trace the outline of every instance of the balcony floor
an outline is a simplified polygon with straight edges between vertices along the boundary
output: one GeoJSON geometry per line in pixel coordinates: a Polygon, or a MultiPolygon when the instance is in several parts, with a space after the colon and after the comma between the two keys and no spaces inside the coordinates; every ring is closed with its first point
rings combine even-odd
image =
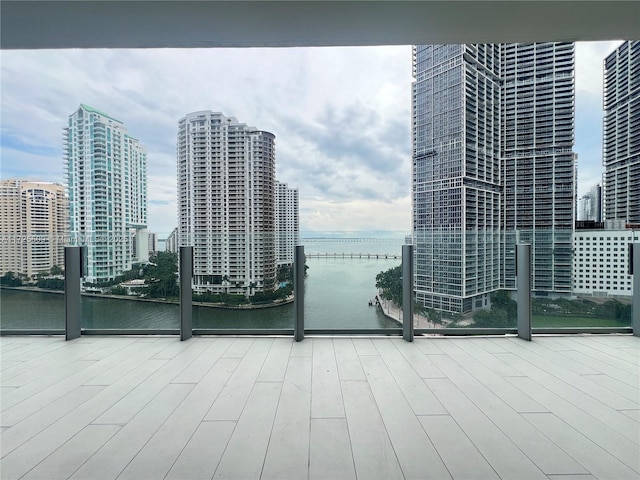
{"type": "Polygon", "coordinates": [[[514,338],[417,338],[412,344],[396,338],[308,338],[298,344],[289,338],[226,338],[200,337],[182,343],[175,337],[86,337],[68,342],[58,337],[1,337],[2,358],[1,478],[146,479],[306,479],[443,478],[580,480],[640,478],[640,339],[633,336],[595,336],[535,337],[531,343],[514,338]]]}

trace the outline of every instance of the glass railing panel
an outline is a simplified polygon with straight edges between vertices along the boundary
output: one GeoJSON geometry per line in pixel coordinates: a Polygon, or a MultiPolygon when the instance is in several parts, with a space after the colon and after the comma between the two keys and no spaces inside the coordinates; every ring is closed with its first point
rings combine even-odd
{"type": "Polygon", "coordinates": [[[171,233],[161,232],[151,235],[146,231],[132,230],[129,238],[123,239],[118,235],[86,236],[78,240],[78,244],[87,246],[86,272],[82,282],[82,328],[86,330],[102,330],[120,333],[130,331],[148,331],[177,332],[179,328],[179,306],[178,255],[174,252],[166,251],[167,241],[171,233]],[[104,239],[119,239],[128,246],[123,249],[104,242],[104,239]],[[127,261],[122,261],[123,253],[130,256],[127,261]]]}
{"type": "Polygon", "coordinates": [[[513,257],[513,246],[506,248],[507,234],[497,229],[478,230],[453,228],[425,228],[414,231],[411,240],[414,246],[414,328],[430,330],[430,334],[438,330],[503,329],[516,329],[516,305],[512,279],[510,284],[503,281],[506,270],[513,271],[513,260],[505,261],[505,257],[513,257]]]}
{"type": "Polygon", "coordinates": [[[40,330],[58,330],[63,331],[65,327],[65,303],[62,291],[52,291],[38,290],[33,287],[23,287],[9,288],[3,287],[0,291],[1,312],[0,317],[0,330],[24,330],[36,333],[40,330]]]}
{"type": "Polygon", "coordinates": [[[281,236],[274,231],[251,233],[224,231],[201,232],[179,239],[179,245],[193,245],[193,329],[205,332],[219,330],[250,333],[258,331],[280,333],[293,330],[294,320],[293,293],[293,238],[281,236]]]}
{"type": "Polygon", "coordinates": [[[383,274],[401,266],[401,247],[405,240],[404,233],[394,232],[375,233],[369,232],[323,232],[309,235],[301,240],[305,248],[307,275],[305,279],[305,328],[317,331],[334,332],[360,330],[385,332],[392,330],[397,335],[402,319],[398,317],[398,309],[392,301],[385,297],[383,289],[375,287],[383,274]]]}
{"type": "Polygon", "coordinates": [[[586,296],[563,298],[547,298],[534,296],[532,303],[532,328],[592,328],[596,327],[619,328],[630,327],[632,318],[631,305],[632,299],[623,297],[617,298],[586,296]]]}

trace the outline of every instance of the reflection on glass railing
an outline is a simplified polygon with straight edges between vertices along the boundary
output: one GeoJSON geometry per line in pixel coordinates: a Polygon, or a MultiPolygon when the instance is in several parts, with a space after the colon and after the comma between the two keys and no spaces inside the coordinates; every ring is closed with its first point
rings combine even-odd
{"type": "Polygon", "coordinates": [[[629,327],[631,323],[631,298],[624,298],[616,299],[601,297],[559,298],[554,299],[534,297],[532,301],[532,328],[593,327],[629,327]]]}
{"type": "Polygon", "coordinates": [[[3,288],[0,291],[1,312],[0,319],[0,329],[5,330],[65,330],[65,319],[64,315],[65,309],[64,296],[61,292],[49,292],[26,287],[3,288]]]}
{"type": "Polygon", "coordinates": [[[506,290],[498,290],[488,295],[488,301],[468,312],[462,313],[445,311],[423,306],[418,303],[415,308],[414,327],[434,329],[443,328],[489,328],[493,329],[500,328],[516,328],[517,306],[513,292],[506,290]]]}

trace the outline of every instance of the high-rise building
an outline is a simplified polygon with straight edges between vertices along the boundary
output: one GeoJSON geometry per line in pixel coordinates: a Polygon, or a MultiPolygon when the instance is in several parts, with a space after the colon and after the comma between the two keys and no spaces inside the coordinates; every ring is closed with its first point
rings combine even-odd
{"type": "Polygon", "coordinates": [[[600,184],[597,184],[590,188],[588,192],[578,199],[577,208],[577,221],[585,221],[602,222],[602,188],[600,184]]]}
{"type": "Polygon", "coordinates": [[[54,265],[64,269],[64,246],[68,237],[68,204],[63,185],[55,183],[11,179],[0,181],[0,275],[10,271],[19,274],[31,277],[37,274],[48,273],[54,265]]]}
{"type": "Polygon", "coordinates": [[[526,241],[532,243],[534,255],[534,290],[544,294],[552,292],[571,293],[571,232],[574,216],[575,176],[573,142],[574,85],[573,80],[574,48],[572,43],[427,45],[414,47],[413,70],[413,219],[416,271],[416,299],[427,307],[460,313],[489,305],[491,291],[514,286],[514,243],[526,241]]]}
{"type": "Polygon", "coordinates": [[[605,168],[604,179],[604,218],[608,220],[622,219],[631,224],[640,224],[640,40],[624,42],[604,60],[604,92],[603,101],[605,113],[604,120],[603,159],[605,168]]]}
{"type": "Polygon", "coordinates": [[[92,283],[111,279],[132,268],[134,262],[148,261],[147,216],[147,153],[145,147],[136,139],[130,136],[122,122],[94,108],[81,104],[77,111],[70,115],[68,125],[64,129],[64,154],[67,188],[70,206],[70,231],[76,242],[87,247],[87,273],[85,280],[92,283]]]}
{"type": "Polygon", "coordinates": [[[148,252],[154,254],[158,252],[158,234],[154,232],[148,232],[148,252]]]}
{"type": "Polygon", "coordinates": [[[288,188],[287,184],[282,182],[276,181],[276,211],[275,222],[277,257],[277,265],[289,265],[293,264],[295,246],[299,244],[299,194],[298,189],[288,188]]]}
{"type": "Polygon", "coordinates": [[[178,229],[176,226],[168,236],[165,242],[165,251],[172,253],[178,253],[179,249],[178,233],[178,229]]]}
{"type": "Polygon", "coordinates": [[[193,287],[196,292],[224,292],[250,295],[258,291],[273,288],[276,279],[275,210],[275,136],[271,133],[250,127],[234,118],[210,111],[201,111],[188,114],[179,121],[177,143],[178,206],[179,245],[194,245],[194,272],[193,287]]]}

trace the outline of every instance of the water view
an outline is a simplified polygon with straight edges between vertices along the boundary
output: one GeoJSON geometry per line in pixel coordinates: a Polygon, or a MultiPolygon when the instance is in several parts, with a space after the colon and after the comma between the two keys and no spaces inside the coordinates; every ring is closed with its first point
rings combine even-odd
{"type": "MultiPolygon", "coordinates": [[[[368,305],[375,295],[375,276],[380,272],[400,264],[400,259],[366,257],[372,254],[382,257],[386,254],[400,255],[402,239],[369,239],[365,240],[343,239],[317,239],[305,241],[305,252],[322,256],[307,258],[308,274],[305,282],[305,328],[323,329],[358,328],[392,328],[399,325],[388,318],[377,308],[368,305]]],[[[83,328],[94,329],[179,329],[179,305],[107,298],[82,296],[83,328]]],[[[1,325],[3,329],[64,329],[64,298],[62,294],[2,289],[1,295],[1,325]]],[[[196,306],[193,310],[193,325],[195,329],[212,328],[294,328],[294,307],[292,303],[283,306],[253,310],[233,310],[196,306]]]]}

